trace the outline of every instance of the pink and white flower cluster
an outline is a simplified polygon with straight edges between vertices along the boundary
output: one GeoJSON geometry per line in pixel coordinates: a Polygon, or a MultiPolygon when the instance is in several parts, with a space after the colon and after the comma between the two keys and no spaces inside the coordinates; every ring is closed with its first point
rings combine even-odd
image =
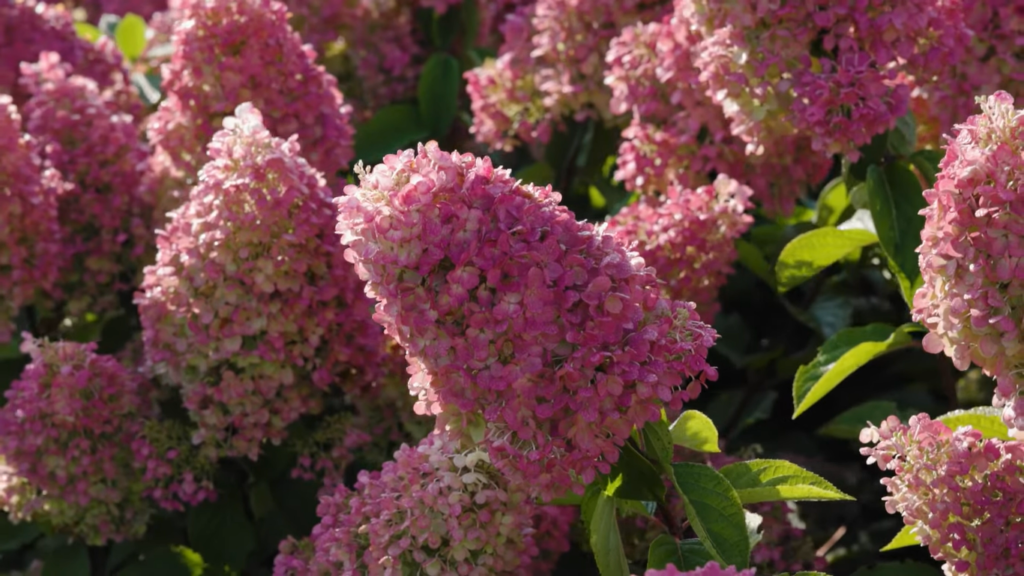
{"type": "Polygon", "coordinates": [[[11,338],[14,320],[22,306],[30,305],[35,298],[53,290],[63,261],[57,205],[57,195],[62,183],[59,174],[51,168],[43,167],[35,151],[36,147],[31,138],[22,132],[22,118],[10,95],[0,95],[0,343],[7,343],[11,338]]]}
{"type": "Polygon", "coordinates": [[[934,187],[924,192],[929,206],[921,212],[926,217],[919,251],[923,284],[914,297],[913,317],[930,329],[922,344],[927,352],[947,354],[961,371],[973,362],[998,381],[993,404],[1003,407],[1003,420],[1011,429],[1024,430],[1024,355],[1020,327],[1024,317],[1021,301],[1024,292],[1024,197],[1021,193],[1024,172],[1024,111],[1014,108],[1014,99],[1004,91],[979,99],[982,111],[957,127],[954,138],[950,138],[934,187]]]}
{"type": "Polygon", "coordinates": [[[281,442],[287,426],[303,414],[319,412],[326,389],[337,385],[342,392],[367,390],[372,385],[384,352],[383,332],[370,319],[371,301],[362,294],[360,283],[333,236],[334,208],[324,178],[301,157],[297,135],[285,140],[274,137],[264,124],[264,117],[252,104],[244,103],[227,119],[206,150],[210,161],[203,169],[185,204],[171,214],[167,228],[158,234],[156,263],[147,268],[137,299],[148,359],[154,371],[171,386],[180,387],[185,405],[200,428],[194,440],[207,443],[215,455],[243,455],[256,460],[262,441],[281,442]]]}
{"type": "Polygon", "coordinates": [[[713,184],[691,190],[673,186],[661,197],[643,197],[637,202],[627,206],[608,220],[607,230],[626,246],[634,246],[646,264],[654,268],[667,298],[694,302],[701,317],[710,323],[719,310],[718,290],[726,281],[736,257],[735,242],[753,223],[753,218],[745,212],[753,207],[749,200],[752,194],[751,189],[724,175],[719,175],[713,184]]]}
{"type": "Polygon", "coordinates": [[[705,382],[718,376],[705,360],[717,334],[701,321],[692,304],[662,298],[652,269],[603,230],[575,219],[551,189],[518,184],[507,170],[495,169],[488,159],[441,151],[434,142],[387,157],[338,198],[338,233],[349,248],[346,254],[378,303],[375,318],[405,349],[414,373],[409,387],[419,398],[417,412],[438,414],[443,424],[485,446],[499,471],[549,497],[591,481],[598,472],[608,472],[631,428],[659,418],[662,406],[675,410],[698,395],[705,382]]]}
{"type": "Polygon", "coordinates": [[[323,497],[317,510],[322,522],[314,528],[309,542],[284,541],[275,564],[275,576],[353,573],[376,575],[395,574],[407,569],[426,574],[535,574],[533,563],[541,553],[540,537],[546,538],[545,549],[558,550],[568,547],[568,523],[560,520],[564,513],[533,504],[527,485],[511,482],[495,470],[486,451],[478,447],[465,448],[444,433],[433,433],[415,446],[402,446],[379,472],[361,471],[353,491],[340,484],[333,494],[323,497]],[[535,516],[542,518],[535,530],[535,516]]]}
{"type": "Polygon", "coordinates": [[[906,425],[893,415],[877,427],[872,425],[861,432],[861,442],[874,445],[860,450],[868,458],[868,464],[877,463],[880,469],[893,471],[895,475],[881,480],[890,494],[884,499],[889,513],[899,513],[921,543],[927,547],[934,558],[945,562],[944,571],[950,576],[980,576],[1021,574],[1024,568],[1024,485],[1020,480],[1024,474],[1024,443],[983,438],[981,433],[968,427],[952,430],[940,421],[933,421],[925,413],[910,418],[906,425]]]}
{"type": "Polygon", "coordinates": [[[648,569],[643,576],[755,576],[755,569],[749,569],[741,570],[731,566],[723,567],[716,562],[710,562],[704,566],[693,570],[683,571],[673,565],[669,565],[662,569],[648,569]]]}

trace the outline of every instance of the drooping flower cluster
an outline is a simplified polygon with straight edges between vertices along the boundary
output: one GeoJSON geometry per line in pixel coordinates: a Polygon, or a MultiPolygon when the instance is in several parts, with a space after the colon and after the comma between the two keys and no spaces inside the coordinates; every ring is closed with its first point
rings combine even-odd
{"type": "Polygon", "coordinates": [[[60,172],[67,185],[59,192],[58,201],[63,257],[69,261],[61,268],[59,286],[68,314],[77,315],[85,312],[102,313],[119,307],[117,293],[131,286],[140,261],[152,245],[151,200],[143,184],[144,165],[148,151],[140,140],[132,116],[119,110],[117,103],[91,79],[73,73],[57,53],[43,52],[37,64],[22,64],[23,83],[31,97],[24,106],[24,129],[34,138],[38,153],[46,166],[60,172]]]}
{"type": "Polygon", "coordinates": [[[1024,484],[1020,481],[1024,473],[1024,443],[983,438],[981,433],[968,427],[952,430],[940,421],[933,421],[925,414],[919,414],[904,424],[893,415],[877,427],[871,426],[862,431],[860,441],[875,445],[860,449],[868,458],[868,464],[877,463],[880,469],[893,471],[896,475],[882,479],[890,495],[885,498],[886,509],[891,513],[900,513],[919,541],[928,548],[934,558],[945,562],[944,571],[951,576],[1010,575],[1024,573],[1024,484]]]}
{"type": "MultiPolygon", "coordinates": [[[[477,447],[466,449],[443,433],[433,433],[416,446],[403,446],[379,472],[361,471],[353,491],[339,484],[333,494],[323,497],[317,510],[322,522],[314,528],[305,553],[299,543],[289,540],[282,543],[280,556],[275,560],[275,576],[364,573],[370,576],[392,574],[406,569],[425,574],[525,574],[533,558],[540,554],[533,526],[535,513],[544,513],[530,500],[528,486],[507,481],[491,466],[487,452],[477,447]]],[[[555,536],[549,529],[545,536],[555,536]]]]}
{"type": "Polygon", "coordinates": [[[922,344],[931,353],[944,352],[961,371],[973,362],[998,381],[993,404],[1003,407],[1003,420],[1011,429],[1024,430],[1024,375],[1024,356],[1020,328],[1024,313],[1024,282],[1024,197],[1020,194],[1024,172],[1024,111],[1015,109],[1013,97],[1003,91],[979,100],[982,111],[957,127],[955,138],[950,139],[934,187],[924,192],[929,205],[922,213],[926,218],[919,250],[923,285],[914,296],[913,318],[930,329],[922,344]]]}
{"type": "Polygon", "coordinates": [[[867,143],[873,135],[891,128],[908,109],[910,88],[899,79],[903,73],[928,81],[959,60],[971,34],[964,22],[963,6],[958,0],[833,2],[825,1],[796,2],[778,5],[748,0],[710,2],[703,0],[677,0],[675,16],[681,29],[698,35],[694,61],[713,99],[721,105],[735,132],[754,150],[777,135],[797,133],[810,135],[813,149],[821,153],[844,153],[854,158],[858,147],[867,143]]]}
{"type": "Polygon", "coordinates": [[[690,571],[683,571],[673,565],[669,565],[662,569],[648,569],[643,576],[755,576],[755,569],[750,569],[740,570],[732,566],[723,567],[716,562],[710,562],[704,566],[690,571]]]}
{"type": "Polygon", "coordinates": [[[140,437],[144,420],[154,416],[147,383],[137,374],[123,367],[112,358],[94,354],[95,344],[37,342],[27,336],[22,348],[33,360],[5,394],[7,402],[0,410],[0,505],[14,521],[28,520],[51,526],[58,531],[68,532],[92,544],[137,537],[143,534],[150,510],[143,497],[144,488],[133,449],[140,437]]]}
{"type": "Polygon", "coordinates": [[[719,175],[713,184],[692,190],[673,187],[662,197],[644,197],[639,201],[624,208],[609,220],[607,230],[626,246],[636,242],[636,249],[647,265],[652,266],[663,283],[663,292],[669,299],[692,301],[703,319],[711,323],[719,308],[717,300],[718,291],[732,271],[732,264],[736,258],[734,243],[752,224],[753,218],[745,212],[753,207],[749,200],[752,194],[750,189],[725,175],[719,175]]]}
{"type": "Polygon", "coordinates": [[[41,292],[51,292],[57,279],[63,256],[61,248],[57,206],[57,195],[61,182],[56,170],[43,168],[34,150],[34,145],[29,136],[23,134],[21,116],[9,95],[0,95],[0,344],[10,340],[13,321],[22,306],[29,304],[41,292]]]}
{"type": "Polygon", "coordinates": [[[387,157],[340,198],[338,232],[349,250],[345,253],[378,301],[375,318],[406,350],[411,366],[410,390],[419,397],[417,412],[439,414],[450,430],[468,434],[487,448],[497,467],[512,479],[532,486],[547,497],[592,480],[598,471],[608,472],[632,427],[659,418],[662,405],[674,410],[698,395],[705,381],[718,375],[706,362],[706,354],[717,335],[699,319],[692,303],[671,301],[661,296],[652,269],[601,229],[575,219],[551,189],[518,184],[505,169],[495,169],[488,159],[441,151],[434,142],[387,157]]]}
{"type": "Polygon", "coordinates": [[[204,149],[222,119],[230,114],[240,103],[249,102],[266,112],[266,126],[277,137],[286,138],[297,135],[307,161],[333,182],[337,171],[346,168],[353,155],[353,130],[350,124],[350,107],[346,105],[334,79],[315,63],[316,55],[288,25],[288,7],[274,0],[194,0],[179,9],[183,18],[175,26],[172,38],[173,56],[162,72],[162,87],[166,94],[158,110],[148,120],[147,135],[162,156],[187,178],[194,176],[207,159],[204,149]]]}
{"type": "Polygon", "coordinates": [[[372,385],[383,350],[383,332],[370,320],[371,301],[361,293],[360,283],[332,234],[334,213],[330,192],[321,176],[301,156],[297,136],[286,141],[273,136],[264,125],[262,113],[247,102],[226,120],[206,151],[210,159],[185,205],[173,212],[166,229],[158,234],[156,263],[148,267],[137,299],[147,354],[153,369],[171,385],[180,387],[185,405],[200,428],[194,441],[205,441],[212,453],[257,457],[261,441],[280,442],[288,425],[303,414],[319,411],[324,390],[336,383],[344,391],[362,390],[372,385]]]}

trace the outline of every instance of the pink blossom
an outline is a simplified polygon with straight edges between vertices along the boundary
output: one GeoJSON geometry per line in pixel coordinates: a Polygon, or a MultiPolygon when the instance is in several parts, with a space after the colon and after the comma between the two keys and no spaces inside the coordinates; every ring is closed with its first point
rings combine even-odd
{"type": "Polygon", "coordinates": [[[673,565],[669,565],[662,569],[648,569],[643,576],[755,576],[755,572],[754,568],[741,570],[731,566],[724,568],[716,562],[710,562],[704,566],[690,571],[682,571],[673,565]]]}
{"type": "Polygon", "coordinates": [[[62,266],[58,286],[67,313],[75,316],[88,312],[99,314],[120,309],[117,292],[129,288],[144,256],[152,245],[152,232],[149,220],[152,208],[150,195],[143,185],[143,172],[148,150],[141,141],[132,116],[119,110],[118,104],[91,79],[74,74],[57,53],[43,52],[38,63],[22,65],[22,83],[31,97],[24,106],[24,128],[33,138],[44,165],[60,172],[66,184],[58,193],[58,203],[63,255],[69,262],[62,266]]]}
{"type": "Polygon", "coordinates": [[[36,296],[52,291],[64,261],[58,220],[57,195],[62,184],[59,174],[51,168],[44,168],[35,152],[35,144],[28,135],[22,133],[21,116],[9,95],[0,95],[0,343],[9,342],[13,322],[21,307],[31,304],[36,296]]]}
{"type": "Polygon", "coordinates": [[[72,2],[85,9],[90,21],[95,22],[104,14],[112,14],[122,16],[132,12],[148,21],[156,13],[167,9],[168,0],[76,0],[72,2]]]}
{"type": "Polygon", "coordinates": [[[339,206],[338,234],[368,291],[378,301],[375,318],[405,349],[410,362],[410,390],[419,397],[417,412],[438,414],[449,429],[483,442],[500,471],[535,488],[548,497],[592,480],[598,471],[608,472],[632,427],[659,418],[662,406],[678,409],[718,375],[706,362],[706,352],[717,336],[688,303],[662,299],[652,269],[601,229],[575,219],[551,189],[518,184],[505,169],[495,169],[487,158],[441,151],[435,142],[386,157],[381,165],[360,173],[361,184],[348,186],[339,206]]]}
{"type": "Polygon", "coordinates": [[[361,293],[359,281],[332,235],[333,205],[323,177],[301,157],[297,135],[285,140],[274,137],[264,125],[262,114],[250,103],[241,104],[206,149],[210,162],[202,169],[186,203],[171,214],[166,229],[158,233],[156,264],[145,268],[145,277],[137,297],[147,355],[154,371],[170,385],[181,388],[184,403],[199,428],[194,440],[205,444],[213,454],[244,455],[256,459],[262,441],[281,442],[288,425],[304,414],[319,412],[325,390],[336,384],[345,392],[360,392],[372,387],[384,349],[382,330],[370,320],[371,301],[361,293]]]}
{"type": "Polygon", "coordinates": [[[868,464],[877,463],[880,469],[893,471],[895,475],[881,480],[890,495],[884,498],[888,512],[901,514],[905,523],[936,560],[945,562],[944,572],[951,576],[979,576],[1020,574],[1024,569],[1024,485],[1020,482],[1024,469],[1024,446],[1019,442],[983,438],[981,433],[968,427],[952,430],[940,421],[933,421],[925,413],[910,418],[906,425],[893,415],[877,426],[872,425],[861,432],[861,441],[875,446],[862,448],[861,453],[868,457],[868,464]]]}
{"type": "Polygon", "coordinates": [[[608,231],[625,245],[636,243],[636,249],[647,265],[652,266],[662,282],[662,291],[667,299],[693,301],[702,318],[712,321],[719,308],[717,293],[732,271],[732,263],[736,260],[735,241],[753,224],[753,218],[745,212],[753,207],[749,200],[752,194],[750,189],[725,175],[719,175],[713,184],[691,190],[673,187],[662,197],[644,197],[639,201],[625,207],[608,221],[608,231]]]}
{"type": "Polygon", "coordinates": [[[1024,365],[1024,349],[1021,345],[1020,327],[1024,313],[1018,304],[1024,268],[1024,204],[1021,198],[1021,181],[1024,176],[1024,112],[1014,108],[1014,99],[1006,92],[999,92],[979,100],[983,113],[971,117],[958,127],[948,144],[935,185],[924,193],[929,206],[921,212],[926,217],[919,251],[923,285],[914,296],[913,317],[930,329],[922,344],[927,352],[947,354],[959,370],[965,369],[973,362],[998,381],[993,404],[1003,408],[1003,420],[1011,429],[1024,430],[1024,379],[1020,376],[1024,365]]]}

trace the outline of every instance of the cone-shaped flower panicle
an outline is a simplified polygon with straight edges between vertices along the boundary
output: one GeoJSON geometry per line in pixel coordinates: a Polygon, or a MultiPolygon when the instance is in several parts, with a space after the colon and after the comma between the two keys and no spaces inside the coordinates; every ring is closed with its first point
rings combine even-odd
{"type": "Polygon", "coordinates": [[[386,158],[337,199],[340,214],[337,231],[348,248],[346,255],[367,283],[367,293],[378,300],[375,317],[406,350],[411,366],[410,388],[419,398],[417,412],[439,414],[451,431],[462,431],[487,447],[498,469],[550,496],[593,479],[598,471],[609,471],[632,427],[659,418],[662,405],[674,410],[698,395],[706,380],[718,377],[705,358],[717,334],[700,320],[692,304],[662,298],[653,270],[601,228],[576,220],[551,189],[519,184],[505,169],[495,169],[488,159],[443,151],[433,142],[386,158]]]}

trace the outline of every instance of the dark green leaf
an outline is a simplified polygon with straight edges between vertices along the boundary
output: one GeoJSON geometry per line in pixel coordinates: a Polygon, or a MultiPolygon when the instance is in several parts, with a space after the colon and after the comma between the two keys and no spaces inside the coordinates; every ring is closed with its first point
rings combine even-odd
{"type": "Polygon", "coordinates": [[[727,479],[707,465],[690,463],[678,463],[673,465],[676,483],[683,497],[687,518],[703,544],[715,559],[726,564],[745,568],[749,565],[750,546],[745,515],[739,497],[727,479]]]}
{"type": "Polygon", "coordinates": [[[939,169],[938,166],[944,155],[943,151],[939,150],[920,150],[910,155],[910,161],[918,171],[924,179],[928,186],[934,186],[939,169]]]}
{"type": "Polygon", "coordinates": [[[615,499],[601,492],[596,498],[589,528],[589,542],[602,576],[629,576],[630,572],[623,547],[616,517],[615,499]]]}
{"type": "Polygon", "coordinates": [[[6,514],[0,515],[0,552],[10,552],[18,549],[28,544],[40,536],[42,533],[38,526],[32,523],[24,521],[16,524],[11,522],[6,514]]]}
{"type": "Polygon", "coordinates": [[[249,553],[256,547],[256,531],[246,515],[242,494],[237,489],[219,493],[216,502],[205,503],[189,510],[187,522],[188,537],[191,548],[200,554],[204,561],[213,568],[229,567],[230,569],[239,570],[244,567],[249,553]]]}
{"type": "Polygon", "coordinates": [[[655,569],[662,570],[668,565],[672,565],[678,568],[682,568],[683,564],[683,558],[679,543],[672,537],[666,534],[662,534],[655,539],[651,544],[648,551],[647,570],[655,569]]]}
{"type": "Polygon", "coordinates": [[[842,178],[836,178],[827,184],[819,196],[817,203],[814,223],[820,226],[835,226],[838,222],[843,213],[849,205],[849,198],[846,185],[842,178]]]}
{"type": "Polygon", "coordinates": [[[898,411],[897,405],[894,401],[877,400],[864,403],[845,411],[834,418],[818,430],[819,434],[831,437],[852,440],[856,440],[859,436],[861,430],[870,422],[877,424],[891,415],[896,415],[898,411]]]}
{"type": "Polygon", "coordinates": [[[120,17],[114,14],[102,14],[98,21],[97,28],[105,35],[114,38],[116,29],[120,21],[120,17]]]}
{"type": "Polygon", "coordinates": [[[139,16],[133,13],[127,13],[120,21],[114,30],[114,36],[115,42],[118,48],[129,61],[134,61],[144,53],[146,45],[146,21],[139,16]]]}
{"type": "Polygon", "coordinates": [[[912,532],[912,526],[904,526],[890,542],[879,550],[884,552],[912,546],[920,546],[921,544],[917,538],[912,532]]]}
{"type": "Polygon", "coordinates": [[[817,323],[824,337],[828,338],[843,329],[848,327],[852,319],[854,307],[852,300],[846,296],[826,293],[819,296],[811,305],[808,311],[817,323]]]}
{"type": "Polygon", "coordinates": [[[443,50],[447,50],[458,36],[464,25],[461,6],[453,6],[446,10],[441,14],[434,14],[431,30],[431,36],[435,47],[443,50]]]}
{"type": "Polygon", "coordinates": [[[461,18],[463,26],[463,41],[467,49],[475,44],[479,35],[480,27],[480,7],[479,2],[487,0],[465,0],[461,6],[461,18]]]}
{"type": "Polygon", "coordinates": [[[514,177],[521,180],[526,183],[544,186],[553,183],[555,176],[554,169],[547,163],[542,161],[530,164],[519,170],[514,173],[514,177]]]}
{"type": "Polygon", "coordinates": [[[756,245],[741,239],[736,241],[736,246],[738,257],[740,263],[770,286],[775,288],[775,276],[771,267],[760,248],[756,245]]]}
{"type": "Polygon", "coordinates": [[[718,431],[711,419],[701,412],[694,410],[688,410],[683,412],[669,428],[673,443],[696,451],[714,453],[720,452],[718,431]]]}
{"type": "Polygon", "coordinates": [[[889,131],[887,141],[887,148],[890,153],[897,156],[904,157],[910,156],[915,151],[917,138],[916,133],[916,120],[910,112],[897,119],[896,125],[893,129],[889,131]]]}
{"type": "Polygon", "coordinates": [[[612,476],[621,475],[621,481],[613,491],[607,493],[621,499],[648,501],[659,501],[663,499],[665,492],[665,484],[659,471],[642,455],[633,447],[631,443],[627,442],[620,451],[619,460],[613,468],[612,476]]]}
{"type": "Polygon", "coordinates": [[[942,572],[939,568],[925,564],[916,562],[905,562],[901,563],[891,562],[879,564],[873,566],[860,568],[851,576],[941,576],[942,572]]]}
{"type": "Polygon", "coordinates": [[[159,75],[153,74],[146,74],[137,71],[131,73],[130,80],[143,101],[150,106],[157,105],[162,98],[162,93],[160,89],[159,75]]]}
{"type": "Polygon", "coordinates": [[[779,292],[785,292],[804,282],[853,251],[878,242],[878,237],[871,233],[863,230],[842,230],[832,227],[826,227],[807,232],[795,238],[784,247],[775,266],[775,275],[779,292]]]}
{"type": "Polygon", "coordinates": [[[694,570],[702,567],[715,559],[704,544],[698,539],[686,539],[679,542],[679,548],[682,555],[682,564],[681,569],[687,571],[694,570]]]}
{"type": "Polygon", "coordinates": [[[373,117],[357,129],[355,140],[355,149],[357,157],[366,162],[376,162],[385,156],[396,152],[420,141],[428,135],[429,129],[421,121],[418,109],[410,104],[396,104],[380,108],[373,117]]]}
{"type": "Polygon", "coordinates": [[[460,66],[457,59],[447,53],[435,53],[426,62],[420,77],[418,87],[419,115],[430,136],[439,138],[447,134],[457,114],[461,84],[460,66]]]}
{"type": "Polygon", "coordinates": [[[202,576],[205,565],[202,558],[194,551],[185,547],[177,546],[175,547],[163,547],[143,554],[138,561],[128,565],[123,569],[117,572],[117,576],[202,576]]]}
{"type": "Polygon", "coordinates": [[[1008,440],[1015,439],[1009,432],[1001,417],[1002,410],[989,406],[984,406],[966,410],[957,410],[938,417],[937,420],[941,421],[947,425],[950,429],[955,430],[962,426],[968,426],[982,433],[985,438],[1008,440]]]}
{"type": "Polygon", "coordinates": [[[783,460],[759,459],[731,464],[719,469],[719,473],[730,482],[743,504],[753,504],[763,502],[796,501],[853,500],[851,496],[845,494],[825,479],[790,462],[783,460]]]}
{"type": "Polygon", "coordinates": [[[870,209],[878,234],[879,242],[889,261],[892,272],[896,276],[907,304],[912,305],[913,293],[921,283],[921,277],[916,250],[921,242],[920,234],[925,220],[919,213],[926,205],[918,179],[904,163],[893,162],[886,165],[884,170],[876,166],[868,168],[866,183],[870,209]]]}
{"type": "Polygon", "coordinates": [[[673,442],[670,430],[664,420],[659,419],[653,422],[649,422],[642,428],[642,435],[644,443],[645,451],[649,456],[656,459],[663,467],[663,469],[668,470],[673,458],[673,442]]]}
{"type": "Polygon", "coordinates": [[[808,364],[800,366],[793,381],[794,419],[811,407],[851,374],[869,361],[883,354],[909,345],[913,341],[909,333],[920,330],[920,326],[915,324],[906,324],[898,328],[883,324],[872,324],[865,326],[845,329],[836,334],[822,345],[814,359],[808,364]]]}
{"type": "Polygon", "coordinates": [[[84,544],[78,543],[63,545],[48,552],[43,558],[42,576],[90,576],[91,572],[88,550],[84,544]]]}

